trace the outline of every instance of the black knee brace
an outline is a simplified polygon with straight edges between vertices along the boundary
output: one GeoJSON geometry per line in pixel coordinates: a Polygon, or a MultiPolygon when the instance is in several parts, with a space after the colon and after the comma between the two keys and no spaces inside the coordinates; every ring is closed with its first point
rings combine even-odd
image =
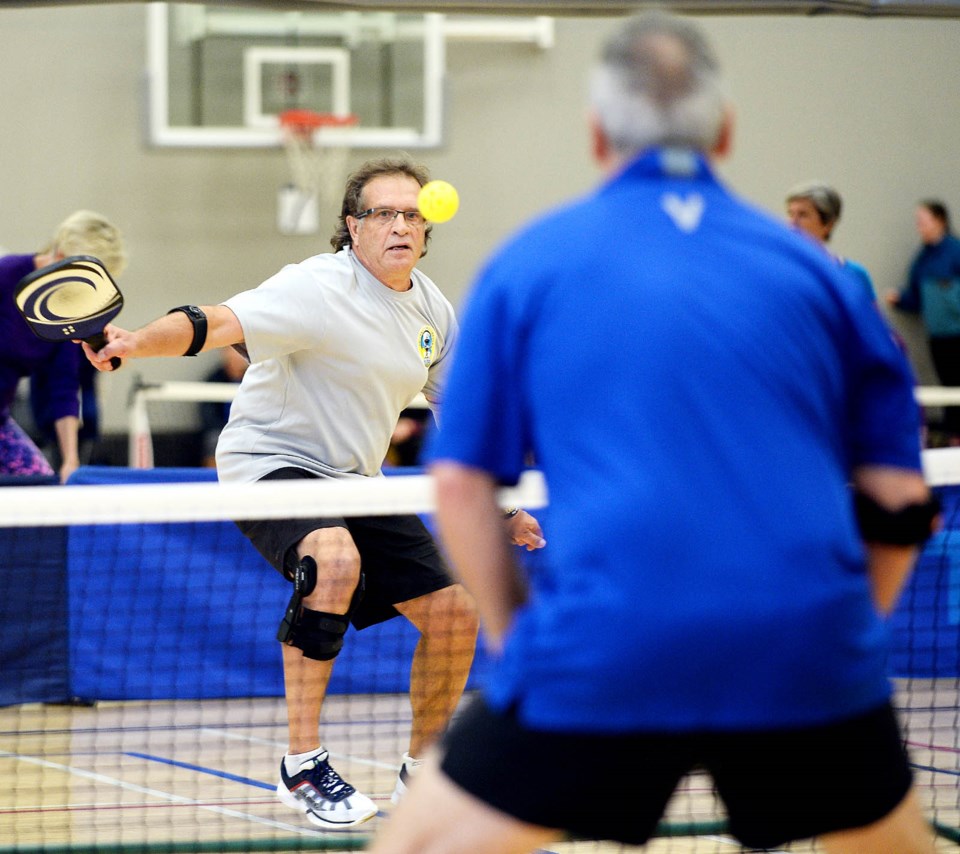
{"type": "Polygon", "coordinates": [[[349,623],[349,615],[314,611],[304,607],[294,628],[290,643],[301,650],[306,658],[321,661],[333,660],[341,650],[349,623]]]}
{"type": "Polygon", "coordinates": [[[291,643],[295,627],[299,621],[303,609],[302,604],[302,599],[311,593],[316,586],[317,576],[317,567],[313,558],[309,556],[304,556],[296,567],[293,579],[294,589],[277,634],[277,640],[283,643],[291,643]]]}
{"type": "Polygon", "coordinates": [[[343,639],[349,624],[350,616],[362,597],[364,585],[362,573],[356,590],[352,598],[346,614],[338,614],[316,611],[303,606],[302,599],[315,589],[317,578],[317,565],[311,556],[304,556],[294,572],[294,590],[276,638],[283,643],[300,648],[306,658],[322,661],[331,660],[336,657],[343,645],[343,639]]]}

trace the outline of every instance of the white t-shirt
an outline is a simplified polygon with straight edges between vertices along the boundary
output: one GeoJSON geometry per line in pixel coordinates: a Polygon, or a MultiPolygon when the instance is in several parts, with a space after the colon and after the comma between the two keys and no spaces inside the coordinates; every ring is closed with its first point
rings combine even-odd
{"type": "Polygon", "coordinates": [[[411,275],[412,287],[404,292],[394,291],[377,280],[347,248],[335,254],[321,254],[286,267],[254,289],[237,294],[223,303],[235,313],[242,327],[250,365],[243,378],[217,448],[218,477],[222,482],[250,482],[280,467],[295,466],[329,477],[377,476],[400,414],[421,390],[434,408],[439,402],[440,388],[459,329],[452,306],[433,282],[416,269],[411,275]]]}

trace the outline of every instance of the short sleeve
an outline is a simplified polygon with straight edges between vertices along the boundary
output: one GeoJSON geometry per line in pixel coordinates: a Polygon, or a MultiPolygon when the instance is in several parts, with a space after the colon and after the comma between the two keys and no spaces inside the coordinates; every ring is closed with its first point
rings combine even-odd
{"type": "Polygon", "coordinates": [[[527,439],[522,410],[524,397],[520,382],[523,341],[516,331],[516,309],[511,303],[511,291],[493,274],[487,274],[480,280],[471,293],[464,313],[457,347],[445,386],[441,416],[441,428],[433,433],[426,455],[429,461],[450,460],[486,471],[499,482],[508,485],[515,484],[522,473],[529,444],[527,439]]]}
{"type": "Polygon", "coordinates": [[[887,465],[920,470],[922,411],[914,396],[915,378],[902,344],[874,304],[864,299],[857,308],[855,330],[848,341],[856,346],[847,348],[849,449],[850,465],[887,465]]]}
{"type": "Polygon", "coordinates": [[[309,273],[300,266],[290,264],[256,288],[236,294],[223,303],[235,313],[243,329],[245,346],[251,362],[259,362],[311,347],[322,335],[326,319],[322,289],[309,273]]]}

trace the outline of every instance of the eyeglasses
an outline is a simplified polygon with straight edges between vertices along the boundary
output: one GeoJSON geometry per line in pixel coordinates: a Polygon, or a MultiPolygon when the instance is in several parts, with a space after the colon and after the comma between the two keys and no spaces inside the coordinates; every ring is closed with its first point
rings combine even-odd
{"type": "Polygon", "coordinates": [[[392,224],[398,215],[402,215],[407,224],[414,227],[421,227],[425,225],[425,218],[419,210],[400,210],[384,208],[370,208],[355,215],[356,219],[360,220],[368,217],[372,218],[372,222],[379,226],[386,226],[392,224]]]}

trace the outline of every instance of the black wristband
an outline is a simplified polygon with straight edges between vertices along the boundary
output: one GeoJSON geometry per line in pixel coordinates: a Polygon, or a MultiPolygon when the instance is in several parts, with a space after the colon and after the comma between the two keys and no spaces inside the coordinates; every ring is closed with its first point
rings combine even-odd
{"type": "Polygon", "coordinates": [[[891,511],[883,507],[870,497],[860,492],[854,492],[854,504],[857,520],[862,538],[867,542],[906,546],[921,545],[935,532],[935,524],[941,510],[941,505],[936,496],[931,496],[926,502],[911,504],[897,511],[891,511]]]}
{"type": "Polygon", "coordinates": [[[185,305],[171,309],[167,314],[178,312],[182,312],[187,316],[191,323],[193,328],[193,339],[183,356],[196,356],[201,350],[205,343],[207,335],[207,318],[204,312],[196,305],[185,305]]]}

